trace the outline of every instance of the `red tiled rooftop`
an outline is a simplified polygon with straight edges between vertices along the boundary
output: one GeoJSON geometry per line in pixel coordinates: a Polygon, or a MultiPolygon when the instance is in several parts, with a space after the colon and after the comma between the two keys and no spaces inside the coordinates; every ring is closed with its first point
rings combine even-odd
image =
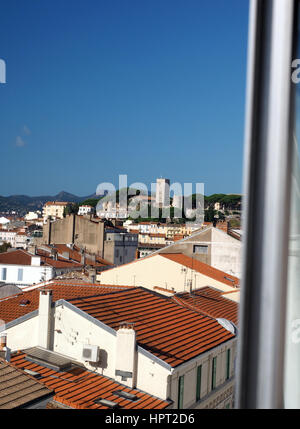
{"type": "Polygon", "coordinates": [[[68,268],[75,267],[79,268],[83,265],[75,261],[70,260],[70,261],[59,257],[55,260],[49,256],[44,252],[40,252],[36,255],[31,254],[23,250],[14,250],[16,251],[7,252],[0,254],[0,264],[15,265],[24,265],[31,266],[31,258],[35,256],[41,256],[41,265],[48,265],[52,266],[56,268],[68,268]]]}
{"type": "Polygon", "coordinates": [[[211,287],[205,287],[196,290],[191,293],[185,292],[181,293],[177,293],[175,297],[171,297],[179,299],[178,303],[181,301],[183,305],[187,305],[189,309],[190,308],[202,312],[204,312],[209,315],[216,318],[224,318],[232,322],[236,325],[238,325],[238,303],[226,298],[222,296],[224,292],[215,289],[211,287]]]}
{"type": "Polygon", "coordinates": [[[54,201],[49,201],[45,203],[44,206],[49,206],[53,205],[58,206],[64,206],[72,203],[68,202],[54,201]]]}
{"type": "Polygon", "coordinates": [[[52,289],[52,300],[55,301],[61,299],[66,299],[76,298],[111,292],[117,290],[121,290],[128,287],[94,284],[90,283],[85,283],[74,281],[55,281],[55,280],[46,286],[42,286],[30,291],[20,293],[11,297],[7,297],[0,300],[0,319],[7,323],[38,309],[39,303],[39,291],[42,289],[52,289]],[[22,301],[30,301],[24,306],[20,305],[22,301]]]}
{"type": "Polygon", "coordinates": [[[133,324],[136,331],[138,344],[173,367],[177,366],[218,345],[233,338],[232,334],[221,326],[215,319],[186,308],[145,288],[133,288],[97,296],[84,297],[80,299],[68,299],[71,303],[98,320],[116,330],[119,328],[120,323],[125,321],[133,324]]]}
{"type": "Polygon", "coordinates": [[[185,255],[181,253],[160,253],[160,257],[161,256],[192,269],[204,275],[212,278],[227,285],[234,287],[239,287],[239,279],[232,275],[226,273],[213,267],[198,260],[185,255]]]}
{"type": "MultiPolygon", "coordinates": [[[[69,254],[70,261],[71,260],[72,260],[76,262],[81,263],[81,258],[80,249],[76,246],[74,245],[73,249],[72,249],[65,244],[54,244],[54,245],[50,247],[51,246],[44,245],[45,248],[48,247],[50,252],[52,248],[53,248],[57,250],[60,255],[65,252],[69,254]]],[[[111,266],[112,264],[107,261],[99,256],[96,256],[94,261],[90,258],[87,255],[85,264],[97,267],[107,266],[111,266]]],[[[60,258],[65,261],[66,259],[64,258],[60,258]]],[[[41,251],[40,249],[39,252],[41,251]]]]}
{"type": "Polygon", "coordinates": [[[26,351],[12,355],[11,363],[19,368],[32,370],[41,374],[40,382],[55,392],[54,400],[69,407],[79,409],[108,409],[108,407],[94,402],[95,400],[100,398],[115,402],[123,409],[163,409],[170,405],[170,402],[158,398],[143,392],[137,389],[132,389],[117,382],[112,379],[79,367],[59,372],[33,362],[26,360],[26,351]],[[133,401],[114,394],[116,390],[121,390],[137,396],[137,400],[133,401]]]}

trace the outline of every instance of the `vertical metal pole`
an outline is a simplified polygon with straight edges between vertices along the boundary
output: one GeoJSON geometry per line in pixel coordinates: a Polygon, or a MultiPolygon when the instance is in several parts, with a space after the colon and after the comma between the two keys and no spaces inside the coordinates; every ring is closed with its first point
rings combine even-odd
{"type": "Polygon", "coordinates": [[[291,138],[291,74],[294,0],[250,0],[250,18],[248,55],[244,174],[243,263],[241,288],[240,327],[238,343],[236,402],[236,408],[281,408],[283,404],[283,371],[287,272],[290,193],[291,138]]]}

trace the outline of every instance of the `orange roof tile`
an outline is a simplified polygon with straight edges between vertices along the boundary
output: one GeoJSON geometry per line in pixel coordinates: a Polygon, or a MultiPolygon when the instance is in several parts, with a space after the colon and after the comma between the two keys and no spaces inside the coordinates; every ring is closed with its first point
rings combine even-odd
{"type": "Polygon", "coordinates": [[[136,331],[138,344],[173,367],[177,366],[220,344],[229,340],[234,337],[231,333],[222,327],[214,318],[204,315],[173,302],[168,298],[147,289],[135,287],[128,289],[96,296],[86,296],[80,299],[69,299],[68,301],[98,320],[116,330],[119,328],[119,324],[125,321],[133,323],[136,331]]]}
{"type": "MultiPolygon", "coordinates": [[[[72,260],[76,262],[81,263],[81,258],[80,249],[76,246],[74,245],[73,249],[72,249],[65,244],[53,244],[52,246],[42,245],[46,248],[47,246],[50,252],[52,248],[56,249],[62,256],[63,251],[64,252],[68,253],[69,255],[70,260],[72,260]]],[[[90,258],[87,255],[86,260],[86,265],[96,266],[94,267],[112,266],[112,264],[99,256],[96,256],[94,261],[90,258]]],[[[67,259],[63,258],[61,258],[65,261],[67,259]]],[[[40,248],[38,251],[41,252],[40,248]]]]}
{"type": "Polygon", "coordinates": [[[220,318],[224,318],[231,321],[236,325],[238,324],[238,303],[237,303],[222,296],[224,292],[215,289],[211,287],[204,287],[199,289],[195,290],[190,293],[186,292],[178,293],[176,294],[177,302],[181,302],[183,305],[187,305],[188,307],[198,311],[203,312],[213,317],[220,318]]]}
{"type": "Polygon", "coordinates": [[[78,297],[88,296],[110,292],[125,289],[121,286],[102,285],[75,281],[54,280],[51,283],[26,292],[26,291],[13,296],[4,298],[0,300],[0,319],[7,323],[38,309],[39,303],[39,291],[46,288],[52,290],[52,300],[55,301],[61,299],[68,299],[78,297]],[[25,306],[20,305],[21,301],[29,301],[25,306]]]}
{"type": "Polygon", "coordinates": [[[38,251],[37,255],[30,254],[24,250],[17,250],[15,251],[7,252],[0,254],[0,264],[17,265],[24,265],[31,266],[31,258],[35,256],[41,256],[41,265],[48,265],[52,266],[56,268],[66,268],[75,267],[79,268],[83,266],[76,261],[68,260],[59,257],[55,260],[49,256],[44,252],[38,251]]]}
{"type": "Polygon", "coordinates": [[[11,363],[19,368],[29,369],[41,374],[40,382],[55,392],[54,400],[69,407],[80,409],[107,409],[110,407],[96,403],[94,401],[100,398],[112,401],[118,404],[119,407],[125,409],[164,409],[170,405],[170,401],[163,400],[141,391],[137,389],[132,389],[119,383],[114,380],[83,368],[74,367],[69,370],[61,371],[56,371],[30,361],[26,360],[26,350],[23,352],[19,352],[11,357],[11,363]],[[115,392],[119,390],[135,395],[138,398],[134,401],[118,396],[115,392]]]}

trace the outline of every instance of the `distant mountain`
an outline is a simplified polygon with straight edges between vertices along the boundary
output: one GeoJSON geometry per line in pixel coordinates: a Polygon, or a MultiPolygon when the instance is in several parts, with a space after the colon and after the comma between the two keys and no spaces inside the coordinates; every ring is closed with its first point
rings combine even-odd
{"type": "Polygon", "coordinates": [[[60,191],[57,195],[53,196],[36,196],[32,197],[25,195],[14,195],[6,197],[0,195],[0,212],[7,212],[16,211],[19,215],[23,215],[29,211],[41,210],[44,204],[48,201],[63,201],[70,202],[79,203],[87,199],[96,198],[100,198],[96,194],[80,197],[72,194],[65,191],[60,191]]]}

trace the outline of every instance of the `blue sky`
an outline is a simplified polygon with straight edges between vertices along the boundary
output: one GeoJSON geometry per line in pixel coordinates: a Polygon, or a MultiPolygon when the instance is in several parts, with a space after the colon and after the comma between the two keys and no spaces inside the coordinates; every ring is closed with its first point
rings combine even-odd
{"type": "Polygon", "coordinates": [[[111,182],[117,185],[119,174],[127,174],[129,184],[137,181],[149,184],[160,176],[170,178],[171,182],[200,182],[205,184],[205,194],[219,193],[240,193],[242,189],[242,170],[248,17],[248,0],[74,0],[2,0],[0,19],[0,58],[6,61],[7,84],[0,84],[0,141],[1,145],[0,194],[53,195],[62,190],[81,195],[92,194],[100,182],[111,182]]]}

